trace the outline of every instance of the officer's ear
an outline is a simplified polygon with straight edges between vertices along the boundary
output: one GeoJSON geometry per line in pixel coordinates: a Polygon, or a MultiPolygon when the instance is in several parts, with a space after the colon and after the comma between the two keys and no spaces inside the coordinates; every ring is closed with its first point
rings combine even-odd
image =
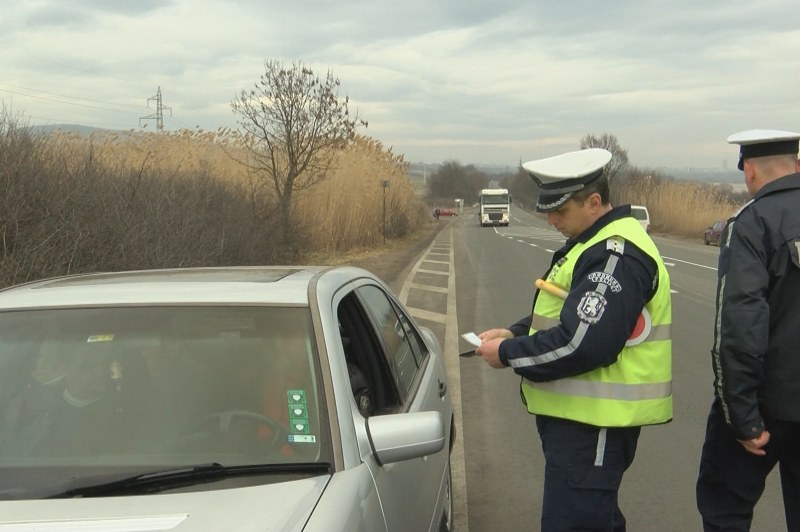
{"type": "Polygon", "coordinates": [[[601,195],[597,192],[592,192],[587,199],[588,202],[591,209],[594,210],[600,209],[603,205],[601,195]]]}
{"type": "Polygon", "coordinates": [[[746,184],[755,180],[757,172],[756,165],[749,160],[745,160],[743,164],[743,172],[746,184]]]}

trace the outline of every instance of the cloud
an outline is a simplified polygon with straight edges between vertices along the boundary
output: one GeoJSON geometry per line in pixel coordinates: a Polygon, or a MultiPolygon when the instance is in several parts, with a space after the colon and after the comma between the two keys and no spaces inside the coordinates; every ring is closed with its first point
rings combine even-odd
{"type": "Polygon", "coordinates": [[[743,1],[625,0],[603,4],[585,0],[522,3],[509,0],[409,0],[405,2],[342,0],[250,0],[164,1],[90,0],[5,0],[0,25],[0,98],[27,112],[35,123],[79,122],[98,127],[131,128],[148,112],[147,101],[161,86],[164,102],[174,113],[167,123],[172,128],[199,126],[206,129],[236,125],[229,103],[240,90],[251,88],[263,72],[265,60],[301,61],[322,75],[329,69],[339,78],[352,106],[371,124],[366,132],[408,159],[429,162],[453,159],[468,163],[509,163],[576,148],[583,134],[614,133],[637,165],[718,166],[732,152],[723,140],[732,132],[753,127],[798,129],[794,124],[800,32],[795,26],[797,8],[790,0],[743,1]]]}

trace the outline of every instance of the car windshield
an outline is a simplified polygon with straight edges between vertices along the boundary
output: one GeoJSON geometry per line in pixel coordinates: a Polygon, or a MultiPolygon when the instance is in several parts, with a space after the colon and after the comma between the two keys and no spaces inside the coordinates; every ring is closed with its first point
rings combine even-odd
{"type": "Polygon", "coordinates": [[[5,492],[99,474],[167,470],[195,464],[247,465],[256,464],[285,464],[288,470],[300,463],[331,462],[329,427],[326,420],[309,311],[304,308],[266,307],[192,307],[57,309],[0,313],[0,499],[5,492]]]}
{"type": "Polygon", "coordinates": [[[647,211],[641,208],[632,207],[631,209],[631,213],[634,218],[638,220],[647,220],[647,211]]]}
{"type": "Polygon", "coordinates": [[[502,205],[504,204],[508,204],[508,194],[498,194],[496,195],[487,195],[481,196],[481,202],[484,204],[498,204],[502,205]]]}

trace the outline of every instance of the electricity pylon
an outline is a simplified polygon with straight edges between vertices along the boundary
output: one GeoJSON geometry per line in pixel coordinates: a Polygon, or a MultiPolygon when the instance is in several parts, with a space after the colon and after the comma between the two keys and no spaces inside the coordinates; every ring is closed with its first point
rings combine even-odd
{"type": "Polygon", "coordinates": [[[163,106],[160,85],[155,96],[148,98],[147,103],[148,109],[150,106],[150,101],[156,101],[156,109],[155,113],[139,118],[140,127],[142,127],[142,120],[156,119],[156,126],[158,131],[163,131],[164,127],[163,122],[163,114],[164,110],[169,111],[169,115],[172,116],[172,108],[163,106]]]}

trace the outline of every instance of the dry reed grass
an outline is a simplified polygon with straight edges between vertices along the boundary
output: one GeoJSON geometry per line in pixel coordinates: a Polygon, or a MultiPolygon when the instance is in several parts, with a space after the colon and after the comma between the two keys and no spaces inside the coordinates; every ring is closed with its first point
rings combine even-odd
{"type": "Polygon", "coordinates": [[[328,180],[298,195],[295,214],[309,247],[319,252],[329,253],[376,246],[382,244],[384,239],[384,214],[386,238],[392,239],[401,237],[419,228],[426,218],[416,197],[414,187],[406,174],[408,166],[401,156],[396,155],[375,140],[360,135],[348,150],[337,155],[334,172],[328,180]],[[389,185],[383,189],[381,181],[386,181],[389,185]]]}
{"type": "Polygon", "coordinates": [[[165,267],[292,263],[331,260],[337,255],[403,241],[429,220],[406,174],[408,165],[379,142],[361,135],[347,150],[336,154],[335,170],[320,184],[295,194],[293,213],[293,242],[286,248],[277,237],[279,213],[274,183],[247,166],[247,154],[233,131],[184,130],[170,133],[142,133],[136,132],[96,133],[87,137],[69,133],[34,134],[0,112],[0,189],[5,207],[0,216],[0,286],[67,273],[165,267]],[[382,179],[390,185],[381,189],[382,179]]]}
{"type": "Polygon", "coordinates": [[[702,238],[703,231],[716,220],[727,219],[742,205],[735,203],[717,187],[705,184],[657,178],[639,178],[626,180],[625,184],[614,186],[617,203],[623,204],[627,203],[647,206],[650,214],[652,232],[692,238],[702,238]]]}

